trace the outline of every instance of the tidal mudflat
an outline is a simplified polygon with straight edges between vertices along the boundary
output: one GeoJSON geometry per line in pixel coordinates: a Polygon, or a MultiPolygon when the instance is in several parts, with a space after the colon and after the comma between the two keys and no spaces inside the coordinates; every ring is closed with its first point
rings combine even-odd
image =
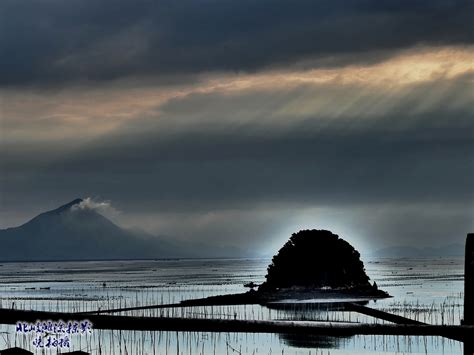
{"type": "MultiPolygon", "coordinates": [[[[183,300],[245,291],[244,284],[252,281],[258,284],[264,280],[269,259],[192,259],[178,260],[3,263],[0,267],[0,301],[3,308],[29,309],[66,312],[82,312],[100,309],[175,303],[183,300]]],[[[437,337],[358,336],[346,338],[336,338],[267,334],[180,332],[149,332],[94,330],[91,334],[71,338],[71,349],[107,354],[289,354],[399,354],[408,353],[431,354],[462,354],[462,344],[456,341],[437,337]]],[[[463,311],[463,258],[421,258],[417,259],[365,259],[365,266],[368,274],[377,285],[390,293],[394,297],[370,302],[369,306],[431,324],[459,324],[463,311]]],[[[163,316],[203,318],[348,322],[382,323],[383,321],[359,314],[326,307],[321,301],[314,299],[303,302],[290,300],[283,306],[267,307],[256,305],[224,306],[209,306],[129,311],[121,314],[140,316],[163,316]]],[[[40,349],[33,345],[33,334],[18,334],[14,326],[0,326],[0,348],[17,345],[38,353],[58,353],[58,348],[40,349]]]]}

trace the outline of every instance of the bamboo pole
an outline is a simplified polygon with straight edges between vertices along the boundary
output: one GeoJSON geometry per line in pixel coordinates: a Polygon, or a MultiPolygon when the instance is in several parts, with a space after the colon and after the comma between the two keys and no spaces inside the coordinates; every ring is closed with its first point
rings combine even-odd
{"type": "MultiPolygon", "coordinates": [[[[465,291],[464,296],[464,318],[461,324],[468,325],[474,325],[474,233],[468,234],[466,239],[465,254],[465,268],[464,287],[465,291]]],[[[474,345],[472,340],[468,341],[466,340],[464,343],[464,355],[470,355],[474,354],[474,345]]]]}
{"type": "MultiPolygon", "coordinates": [[[[137,330],[156,331],[181,331],[214,332],[268,333],[290,333],[335,336],[372,335],[401,335],[424,336],[440,336],[452,338],[463,339],[474,336],[474,326],[468,325],[453,326],[441,325],[395,324],[365,324],[321,322],[277,321],[257,321],[235,320],[207,319],[174,318],[162,317],[142,317],[99,315],[88,315],[87,319],[92,323],[95,329],[137,330]]],[[[0,324],[17,324],[19,320],[23,322],[35,322],[39,320],[63,321],[76,320],[83,320],[80,314],[0,309],[0,324]]]]}

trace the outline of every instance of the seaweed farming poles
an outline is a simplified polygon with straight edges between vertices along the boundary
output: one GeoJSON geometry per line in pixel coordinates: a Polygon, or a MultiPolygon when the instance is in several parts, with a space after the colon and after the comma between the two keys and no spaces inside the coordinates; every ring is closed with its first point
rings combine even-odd
{"type": "MultiPolygon", "coordinates": [[[[161,317],[144,317],[97,315],[91,315],[87,317],[96,329],[136,330],[151,331],[184,331],[207,332],[267,333],[292,334],[305,334],[335,336],[370,335],[403,335],[426,336],[441,336],[453,339],[465,340],[474,335],[474,325],[466,325],[451,326],[445,325],[395,324],[361,324],[332,322],[284,321],[259,321],[237,320],[177,318],[161,317]]],[[[64,320],[77,320],[79,314],[5,309],[0,309],[0,324],[17,324],[19,320],[23,322],[35,322],[39,319],[55,321],[64,320]]]]}

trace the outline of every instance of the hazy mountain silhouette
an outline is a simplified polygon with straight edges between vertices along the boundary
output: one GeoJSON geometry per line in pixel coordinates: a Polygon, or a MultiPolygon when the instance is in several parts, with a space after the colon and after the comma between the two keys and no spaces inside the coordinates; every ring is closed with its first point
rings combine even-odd
{"type": "Polygon", "coordinates": [[[188,255],[181,248],[136,230],[129,230],[121,228],[105,217],[92,209],[86,208],[78,208],[83,199],[75,199],[69,203],[49,212],[42,213],[28,222],[18,227],[0,230],[0,260],[78,260],[111,259],[156,258],[184,257],[188,255]]]}

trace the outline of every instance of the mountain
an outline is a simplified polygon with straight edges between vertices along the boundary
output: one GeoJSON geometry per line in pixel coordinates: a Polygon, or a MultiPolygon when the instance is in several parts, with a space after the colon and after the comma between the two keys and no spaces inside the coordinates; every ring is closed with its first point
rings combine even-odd
{"type": "Polygon", "coordinates": [[[408,246],[394,246],[380,249],[373,252],[370,256],[375,257],[385,257],[389,258],[406,257],[439,257],[464,256],[464,246],[460,244],[450,244],[445,246],[437,247],[426,247],[420,248],[408,246]]]}
{"type": "Polygon", "coordinates": [[[92,209],[81,207],[82,199],[76,199],[54,210],[43,213],[24,224],[18,227],[0,230],[0,261],[64,260],[92,260],[115,259],[155,258],[165,258],[189,256],[180,248],[172,244],[138,231],[123,229],[108,219],[92,209]]]}

